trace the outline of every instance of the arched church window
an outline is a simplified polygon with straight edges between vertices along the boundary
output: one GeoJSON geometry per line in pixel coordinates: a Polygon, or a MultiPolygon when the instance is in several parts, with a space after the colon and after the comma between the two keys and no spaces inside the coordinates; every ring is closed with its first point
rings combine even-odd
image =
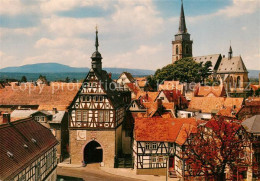
{"type": "Polygon", "coordinates": [[[190,53],[189,52],[189,46],[187,44],[186,49],[186,54],[190,53]]]}
{"type": "Polygon", "coordinates": [[[237,79],[237,85],[236,85],[239,89],[241,85],[240,82],[240,76],[238,76],[237,79]]]}
{"type": "Polygon", "coordinates": [[[176,54],[179,54],[179,48],[177,44],[176,47],[176,54]]]}

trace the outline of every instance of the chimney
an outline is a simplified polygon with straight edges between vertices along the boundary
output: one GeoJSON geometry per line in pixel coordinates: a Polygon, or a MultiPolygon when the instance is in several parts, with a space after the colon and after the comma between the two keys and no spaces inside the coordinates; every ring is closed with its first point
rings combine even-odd
{"type": "Polygon", "coordinates": [[[10,114],[8,113],[3,113],[3,124],[8,123],[10,123],[10,114]]]}
{"type": "Polygon", "coordinates": [[[58,112],[57,108],[53,108],[52,113],[53,111],[53,114],[59,113],[58,112]]]}
{"type": "Polygon", "coordinates": [[[158,98],[157,101],[157,105],[159,109],[162,105],[162,99],[158,98]]]}

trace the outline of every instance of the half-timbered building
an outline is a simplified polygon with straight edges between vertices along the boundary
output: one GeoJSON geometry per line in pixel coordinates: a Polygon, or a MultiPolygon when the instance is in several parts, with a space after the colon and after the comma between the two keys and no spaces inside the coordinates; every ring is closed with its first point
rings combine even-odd
{"type": "Polygon", "coordinates": [[[56,171],[57,165],[56,146],[58,142],[53,135],[50,130],[43,126],[39,123],[30,118],[10,122],[10,114],[5,113],[3,116],[4,121],[0,126],[0,159],[1,157],[0,166],[0,180],[25,181],[39,181],[41,180],[52,181],[56,180],[56,171]]]}
{"type": "Polygon", "coordinates": [[[102,70],[102,57],[98,50],[98,33],[96,30],[96,50],[92,55],[92,65],[88,74],[83,82],[82,86],[73,101],[69,109],[69,123],[70,145],[70,153],[71,163],[78,164],[86,164],[96,162],[101,162],[101,165],[109,167],[114,167],[114,158],[121,155],[125,152],[122,149],[122,136],[127,136],[122,133],[122,124],[124,120],[126,106],[131,100],[131,92],[119,90],[117,84],[113,82],[110,75],[106,71],[102,70]]]}
{"type": "Polygon", "coordinates": [[[137,171],[137,174],[154,175],[166,175],[167,171],[167,163],[169,167],[170,175],[175,176],[175,158],[176,146],[175,142],[178,137],[181,130],[184,124],[191,124],[196,125],[196,120],[192,118],[187,119],[175,118],[136,118],[135,121],[133,150],[135,158],[135,167],[137,171]]]}

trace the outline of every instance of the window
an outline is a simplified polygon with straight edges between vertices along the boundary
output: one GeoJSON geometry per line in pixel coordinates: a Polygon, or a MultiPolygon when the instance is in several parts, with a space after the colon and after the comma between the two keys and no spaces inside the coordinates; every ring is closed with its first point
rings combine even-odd
{"type": "Polygon", "coordinates": [[[43,116],[35,116],[35,121],[41,122],[45,122],[45,117],[43,116]]]}
{"type": "Polygon", "coordinates": [[[84,96],[82,96],[82,101],[85,102],[86,101],[86,97],[84,96]]]}
{"type": "Polygon", "coordinates": [[[35,166],[35,180],[39,180],[41,175],[41,170],[40,163],[36,163],[38,164],[35,166]]]}
{"type": "Polygon", "coordinates": [[[87,121],[88,110],[87,112],[87,110],[83,110],[82,113],[82,121],[87,121]]]}
{"type": "Polygon", "coordinates": [[[103,122],[103,118],[104,112],[100,110],[98,113],[98,120],[99,122],[103,122]]]}
{"type": "Polygon", "coordinates": [[[152,143],[152,149],[157,149],[157,143],[152,143]]]}
{"type": "Polygon", "coordinates": [[[152,163],[156,163],[157,161],[157,160],[156,156],[152,156],[151,161],[152,159],[152,163]]]}
{"type": "Polygon", "coordinates": [[[95,96],[95,101],[98,102],[98,100],[99,96],[95,96]]]}
{"type": "Polygon", "coordinates": [[[104,111],[104,122],[109,122],[109,111],[104,111]]]}
{"type": "Polygon", "coordinates": [[[186,49],[186,54],[190,53],[189,52],[189,48],[187,44],[186,49]]]}
{"type": "Polygon", "coordinates": [[[179,54],[179,48],[177,44],[176,47],[176,54],[179,54]]]}
{"type": "Polygon", "coordinates": [[[23,175],[19,177],[18,181],[25,181],[26,180],[25,175],[23,175]]]}
{"type": "Polygon", "coordinates": [[[90,102],[91,98],[90,96],[87,96],[87,102],[90,102]]]}
{"type": "Polygon", "coordinates": [[[103,96],[100,96],[99,99],[101,103],[103,100],[103,96]]]}
{"type": "Polygon", "coordinates": [[[81,110],[77,110],[76,113],[76,121],[81,121],[81,110]]]}
{"type": "Polygon", "coordinates": [[[159,156],[158,158],[158,162],[161,163],[163,163],[164,159],[163,160],[164,157],[163,156],[159,156]]]}
{"type": "Polygon", "coordinates": [[[150,149],[150,143],[146,143],[145,145],[145,149],[148,149],[146,150],[150,149]]]}
{"type": "Polygon", "coordinates": [[[169,147],[172,148],[174,147],[174,143],[169,143],[169,147]]]}

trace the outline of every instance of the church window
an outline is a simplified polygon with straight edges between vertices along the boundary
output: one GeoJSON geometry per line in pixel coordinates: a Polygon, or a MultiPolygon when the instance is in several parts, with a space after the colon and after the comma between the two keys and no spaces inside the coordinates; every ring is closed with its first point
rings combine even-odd
{"type": "Polygon", "coordinates": [[[240,76],[238,76],[237,79],[237,86],[239,89],[241,85],[240,84],[240,76]]]}
{"type": "Polygon", "coordinates": [[[76,113],[76,119],[77,121],[81,121],[81,110],[77,110],[76,113]]]}
{"type": "Polygon", "coordinates": [[[190,53],[189,52],[189,48],[190,47],[186,46],[186,54],[190,53]]]}
{"type": "Polygon", "coordinates": [[[179,48],[177,44],[176,47],[176,54],[179,54],[179,48]]]}

